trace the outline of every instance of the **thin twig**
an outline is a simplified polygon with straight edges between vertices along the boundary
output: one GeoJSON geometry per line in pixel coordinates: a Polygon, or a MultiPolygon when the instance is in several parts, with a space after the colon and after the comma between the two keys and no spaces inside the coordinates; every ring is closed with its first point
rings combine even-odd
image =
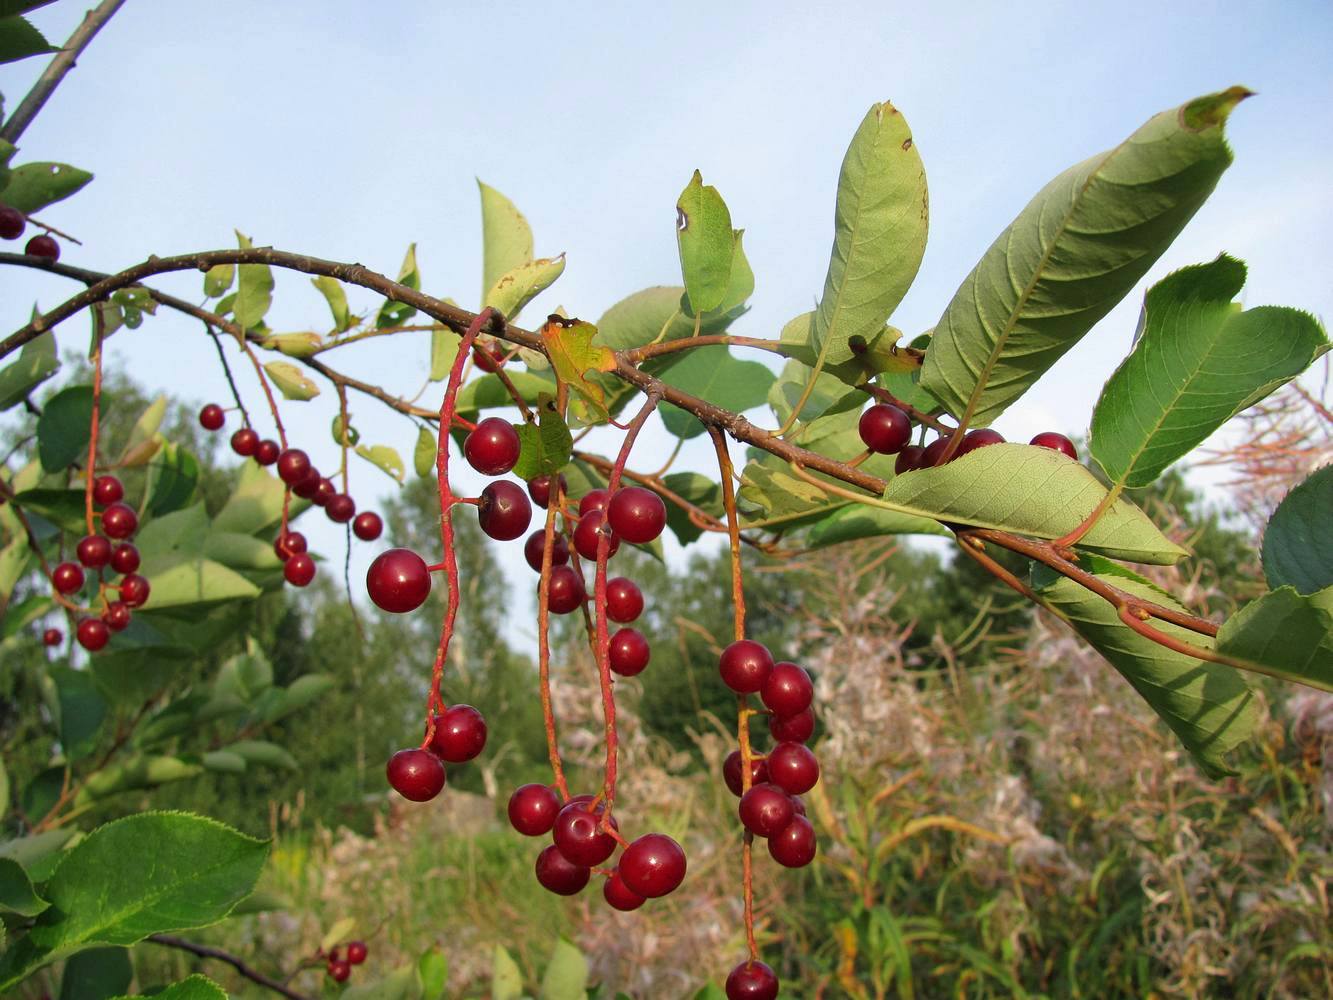
{"type": "Polygon", "coordinates": [[[175,935],[159,933],[150,935],[145,940],[161,945],[185,951],[200,957],[221,961],[233,967],[239,974],[253,982],[292,1000],[313,1000],[315,999],[291,989],[280,982],[252,968],[237,956],[218,948],[193,942],[175,935]]]}

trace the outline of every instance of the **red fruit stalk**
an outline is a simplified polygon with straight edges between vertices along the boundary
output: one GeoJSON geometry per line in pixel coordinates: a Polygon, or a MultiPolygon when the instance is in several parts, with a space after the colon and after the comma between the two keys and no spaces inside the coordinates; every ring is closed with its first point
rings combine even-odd
{"type": "Polygon", "coordinates": [[[560,476],[552,479],[550,496],[547,505],[543,537],[543,544],[538,591],[539,686],[548,754],[555,783],[559,791],[562,802],[568,802],[570,797],[559,749],[549,680],[550,666],[549,624],[550,618],[550,580],[556,534],[555,529],[557,511],[564,507],[564,477],[560,476]]]}
{"type": "Polygon", "coordinates": [[[96,534],[93,517],[94,503],[94,485],[96,477],[96,464],[100,417],[100,399],[102,384],[102,367],[104,324],[101,311],[94,308],[93,313],[95,336],[95,344],[92,358],[93,366],[93,396],[90,423],[88,460],[85,469],[85,516],[88,536],[96,534]]]}

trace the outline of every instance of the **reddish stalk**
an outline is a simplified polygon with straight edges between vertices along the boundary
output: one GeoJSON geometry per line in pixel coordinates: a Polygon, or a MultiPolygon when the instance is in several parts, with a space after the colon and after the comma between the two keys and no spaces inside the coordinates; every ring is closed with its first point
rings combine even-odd
{"type": "Polygon", "coordinates": [[[568,803],[570,796],[560,756],[550,688],[549,601],[549,588],[552,565],[557,511],[564,505],[560,477],[555,476],[552,483],[553,493],[549,500],[545,524],[542,564],[538,592],[538,623],[540,696],[549,758],[555,783],[563,801],[568,803]]]}
{"type": "Polygon", "coordinates": [[[93,493],[97,462],[97,451],[100,423],[100,401],[102,385],[103,363],[103,346],[104,326],[100,310],[94,308],[92,312],[95,335],[95,340],[93,356],[93,391],[88,458],[85,473],[85,512],[87,532],[90,536],[96,533],[94,522],[94,502],[93,493]]]}

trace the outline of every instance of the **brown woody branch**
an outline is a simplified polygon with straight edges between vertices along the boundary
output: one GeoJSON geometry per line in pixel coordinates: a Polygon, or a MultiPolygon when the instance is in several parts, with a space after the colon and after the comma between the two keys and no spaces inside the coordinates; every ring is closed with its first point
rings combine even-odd
{"type": "Polygon", "coordinates": [[[254,969],[237,956],[218,948],[193,942],[175,935],[158,933],[150,935],[144,940],[161,945],[185,951],[200,957],[221,961],[229,965],[245,978],[290,1000],[314,1000],[307,995],[300,993],[254,969]]]}

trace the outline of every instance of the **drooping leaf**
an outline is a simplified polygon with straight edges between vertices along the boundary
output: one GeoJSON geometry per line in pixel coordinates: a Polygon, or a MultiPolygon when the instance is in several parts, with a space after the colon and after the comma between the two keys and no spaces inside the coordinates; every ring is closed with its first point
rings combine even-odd
{"type": "MultiPolygon", "coordinates": [[[[667,384],[722,407],[738,412],[763,404],[774,381],[772,370],[759,362],[742,360],[734,356],[728,347],[720,345],[701,347],[672,356],[672,364],[663,367],[657,374],[667,384]]],[[[663,404],[659,411],[668,430],[675,435],[688,439],[704,433],[705,427],[696,417],[670,404],[663,404]]]]}
{"type": "Polygon", "coordinates": [[[847,503],[812,526],[806,540],[809,547],[818,548],[866,538],[902,534],[923,534],[950,535],[949,531],[937,522],[930,519],[901,513],[863,504],[847,503]]]}
{"type": "Polygon", "coordinates": [[[522,993],[522,974],[505,948],[497,943],[494,950],[491,987],[491,1000],[518,1000],[522,993]]]}
{"type": "Polygon", "coordinates": [[[457,333],[440,325],[431,331],[430,381],[443,381],[448,377],[462,339],[457,333]]]}
{"type": "Polygon", "coordinates": [[[124,994],[128,989],[134,973],[127,949],[116,947],[86,949],[72,956],[65,964],[61,978],[60,1000],[102,1000],[124,994]]]}
{"type": "Polygon", "coordinates": [[[1302,594],[1311,594],[1333,585],[1333,465],[1327,465],[1293,488],[1278,506],[1265,528],[1262,552],[1263,567],[1269,587],[1275,590],[1288,584],[1302,594]]]}
{"type": "MultiPolygon", "coordinates": [[[[238,267],[239,280],[236,296],[231,306],[235,322],[243,328],[257,328],[271,307],[274,278],[268,264],[243,264],[238,267]]],[[[236,235],[241,249],[249,249],[253,247],[252,239],[237,230],[236,235]]]]}
{"type": "Polygon", "coordinates": [[[359,445],[354,449],[357,455],[365,459],[395,480],[400,484],[405,481],[406,469],[402,458],[395,448],[385,445],[359,445]]]}
{"type": "MultiPolygon", "coordinates": [[[[94,178],[91,173],[66,164],[45,162],[25,164],[12,168],[9,181],[3,192],[4,202],[26,214],[33,214],[50,205],[69,197],[87,185],[94,178]]],[[[3,34],[3,22],[11,19],[2,19],[0,23],[0,34],[3,34]]]]}
{"type": "Polygon", "coordinates": [[[413,454],[414,468],[418,476],[425,478],[430,476],[434,473],[437,454],[437,441],[435,435],[423,425],[418,431],[418,435],[413,454]]]}
{"type": "Polygon", "coordinates": [[[561,938],[557,942],[543,976],[541,991],[542,1000],[586,1000],[589,969],[586,959],[578,948],[561,938]]]}
{"type": "MultiPolygon", "coordinates": [[[[227,1000],[227,994],[216,982],[201,974],[194,974],[177,983],[172,984],[150,995],[152,1000],[227,1000]]],[[[148,997],[135,997],[121,996],[113,1000],[148,1000],[148,997]]]]}
{"type": "Polygon", "coordinates": [[[36,891],[29,876],[22,866],[10,858],[0,858],[0,912],[14,914],[26,917],[35,917],[50,905],[36,891]]]}
{"type": "MultiPolygon", "coordinates": [[[[736,230],[733,235],[733,251],[728,284],[720,302],[712,309],[705,311],[701,319],[700,332],[713,332],[728,325],[747,311],[745,304],[753,293],[755,285],[754,274],[743,248],[744,230],[736,230]]],[[[687,294],[682,294],[678,309],[691,323],[690,334],[695,315],[687,294]]]]}
{"type": "Polygon", "coordinates": [[[511,322],[526,304],[554,283],[564,271],[566,257],[562,254],[554,258],[535,259],[520,265],[502,275],[484,296],[483,307],[495,307],[511,322]]]}
{"type": "Polygon", "coordinates": [[[0,64],[14,62],[28,57],[57,51],[45,38],[26,18],[16,15],[0,17],[0,64]]]}
{"type": "Polygon", "coordinates": [[[602,388],[585,377],[591,371],[609,372],[616,368],[615,354],[606,347],[592,344],[598,328],[584,321],[569,321],[556,317],[547,322],[540,331],[552,364],[559,378],[570,386],[586,404],[594,418],[604,420],[609,416],[602,388]]]}
{"type": "Polygon", "coordinates": [[[1283,586],[1246,605],[1223,625],[1217,637],[1218,651],[1230,657],[1255,664],[1288,679],[1333,692],[1333,585],[1303,597],[1293,586],[1283,586]]]}
{"type": "Polygon", "coordinates": [[[204,294],[206,298],[216,298],[223,295],[230,290],[235,279],[235,264],[228,263],[215,265],[205,272],[204,281],[204,294]]]}
{"type": "MultiPolygon", "coordinates": [[[[381,329],[403,325],[418,312],[415,308],[401,302],[386,300],[379,311],[376,320],[376,328],[381,329]]],[[[418,292],[421,287],[421,280],[416,257],[416,242],[410,244],[403,261],[397,280],[401,284],[418,292]]]]}
{"type": "Polygon", "coordinates": [[[482,217],[483,251],[482,295],[492,288],[502,276],[533,259],[533,235],[527,220],[510,200],[497,190],[478,180],[482,217]]]}
{"type": "Polygon", "coordinates": [[[335,331],[342,332],[350,328],[352,320],[345,291],[341,283],[332,277],[324,275],[311,278],[312,283],[325,299],[329,307],[332,317],[335,331]]]}
{"type": "Polygon", "coordinates": [[[194,455],[184,448],[165,440],[153,461],[149,476],[147,510],[149,516],[158,517],[183,508],[189,504],[194,497],[200,474],[200,465],[194,455]]]}
{"type": "Polygon", "coordinates": [[[198,559],[179,563],[164,571],[149,576],[151,591],[147,607],[154,610],[238,600],[248,600],[259,596],[260,589],[238,573],[212,560],[198,559]]]}
{"type": "Polygon", "coordinates": [[[697,313],[714,309],[721,304],[729,286],[734,253],[735,237],[728,208],[716,188],[703,185],[701,174],[697,169],[677,201],[677,235],[682,274],[692,312],[697,313]]]}
{"type": "Polygon", "coordinates": [[[59,367],[54,335],[49,331],[24,345],[15,361],[0,370],[0,411],[7,410],[20,403],[35,388],[53,374],[59,367]]]}
{"type": "Polygon", "coordinates": [[[935,329],[920,381],[949,411],[975,426],[987,426],[1107,314],[1149,269],[1206,199],[1232,158],[1222,133],[1227,114],[1250,93],[1239,86],[1156,115],[1120,145],[1072,167],[1051,181],[998,237],[952,299],[935,329]]]}
{"type": "Polygon", "coordinates": [[[98,690],[91,672],[87,670],[75,670],[66,665],[54,664],[47,668],[47,674],[55,684],[60,704],[60,728],[61,744],[67,757],[73,761],[88,755],[96,746],[98,735],[108,712],[108,706],[98,690]]]}
{"type": "Polygon", "coordinates": [[[1245,264],[1222,254],[1213,262],[1176,271],[1147,291],[1139,336],[1133,350],[1106,384],[1093,415],[1089,449],[1115,485],[1148,486],[1171,464],[1193,449],[1230,418],[1304,371],[1329,345],[1318,323],[1308,314],[1282,307],[1259,307],[1242,312],[1232,301],[1245,283],[1245,264]]]}
{"type": "Polygon", "coordinates": [[[264,370],[285,398],[292,400],[307,401],[320,394],[320,388],[315,382],[306,376],[298,366],[288,362],[271,361],[264,364],[264,370]]]}
{"type": "Polygon", "coordinates": [[[90,423],[93,405],[93,391],[90,385],[77,385],[64,388],[48,401],[37,421],[38,454],[43,468],[48,472],[61,471],[80,458],[85,458],[90,436],[90,423]]]}

